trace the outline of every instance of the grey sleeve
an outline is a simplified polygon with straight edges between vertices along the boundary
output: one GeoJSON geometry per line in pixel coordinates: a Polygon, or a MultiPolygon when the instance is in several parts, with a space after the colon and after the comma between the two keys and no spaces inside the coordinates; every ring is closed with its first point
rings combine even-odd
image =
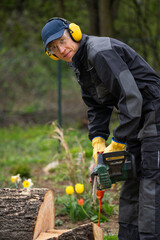
{"type": "Polygon", "coordinates": [[[134,138],[137,134],[142,108],[142,97],[134,78],[132,74],[127,65],[118,53],[108,45],[110,47],[106,50],[103,50],[101,45],[102,52],[97,50],[97,52],[92,59],[95,68],[99,77],[109,91],[113,96],[115,98],[115,102],[117,102],[117,106],[120,124],[117,128],[114,129],[113,134],[115,138],[119,141],[124,142],[128,139],[128,140],[134,138]]]}

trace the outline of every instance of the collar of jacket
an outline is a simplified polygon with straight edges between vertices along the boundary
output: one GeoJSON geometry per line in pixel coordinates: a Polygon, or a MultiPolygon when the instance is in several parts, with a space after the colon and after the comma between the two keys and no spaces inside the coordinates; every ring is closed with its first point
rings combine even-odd
{"type": "Polygon", "coordinates": [[[85,44],[88,38],[88,35],[83,34],[82,37],[82,41],[81,39],[80,45],[78,50],[75,54],[72,60],[73,65],[76,65],[77,63],[77,62],[81,61],[84,55],[84,50],[85,44]]]}

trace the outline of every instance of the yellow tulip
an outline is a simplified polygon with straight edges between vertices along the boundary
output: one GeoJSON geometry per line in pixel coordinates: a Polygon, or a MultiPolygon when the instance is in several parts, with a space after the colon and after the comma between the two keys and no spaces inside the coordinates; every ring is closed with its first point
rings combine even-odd
{"type": "Polygon", "coordinates": [[[83,193],[84,191],[84,184],[77,183],[75,186],[75,191],[79,194],[83,193]]]}
{"type": "Polygon", "coordinates": [[[74,193],[74,189],[73,186],[67,186],[66,189],[66,194],[70,195],[74,193]]]}

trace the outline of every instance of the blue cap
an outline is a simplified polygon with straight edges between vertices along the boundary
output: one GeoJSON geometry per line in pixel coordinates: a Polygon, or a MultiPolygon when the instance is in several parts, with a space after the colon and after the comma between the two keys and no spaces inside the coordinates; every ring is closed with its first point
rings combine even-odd
{"type": "Polygon", "coordinates": [[[48,43],[59,38],[63,35],[65,29],[69,28],[69,23],[63,21],[59,19],[54,19],[49,21],[48,21],[43,28],[41,32],[41,36],[43,41],[45,45],[45,50],[46,52],[46,48],[48,44],[48,43]]]}

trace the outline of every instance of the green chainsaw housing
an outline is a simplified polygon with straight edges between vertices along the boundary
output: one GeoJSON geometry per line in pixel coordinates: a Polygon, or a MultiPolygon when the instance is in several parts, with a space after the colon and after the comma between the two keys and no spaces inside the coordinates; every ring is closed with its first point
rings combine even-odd
{"type": "Polygon", "coordinates": [[[133,155],[125,151],[119,151],[115,152],[98,154],[98,157],[97,164],[94,169],[91,175],[92,182],[94,180],[94,176],[98,176],[98,182],[97,189],[100,190],[104,190],[111,187],[112,184],[117,182],[119,181],[123,181],[132,178],[136,178],[136,171],[135,160],[133,155]]]}

